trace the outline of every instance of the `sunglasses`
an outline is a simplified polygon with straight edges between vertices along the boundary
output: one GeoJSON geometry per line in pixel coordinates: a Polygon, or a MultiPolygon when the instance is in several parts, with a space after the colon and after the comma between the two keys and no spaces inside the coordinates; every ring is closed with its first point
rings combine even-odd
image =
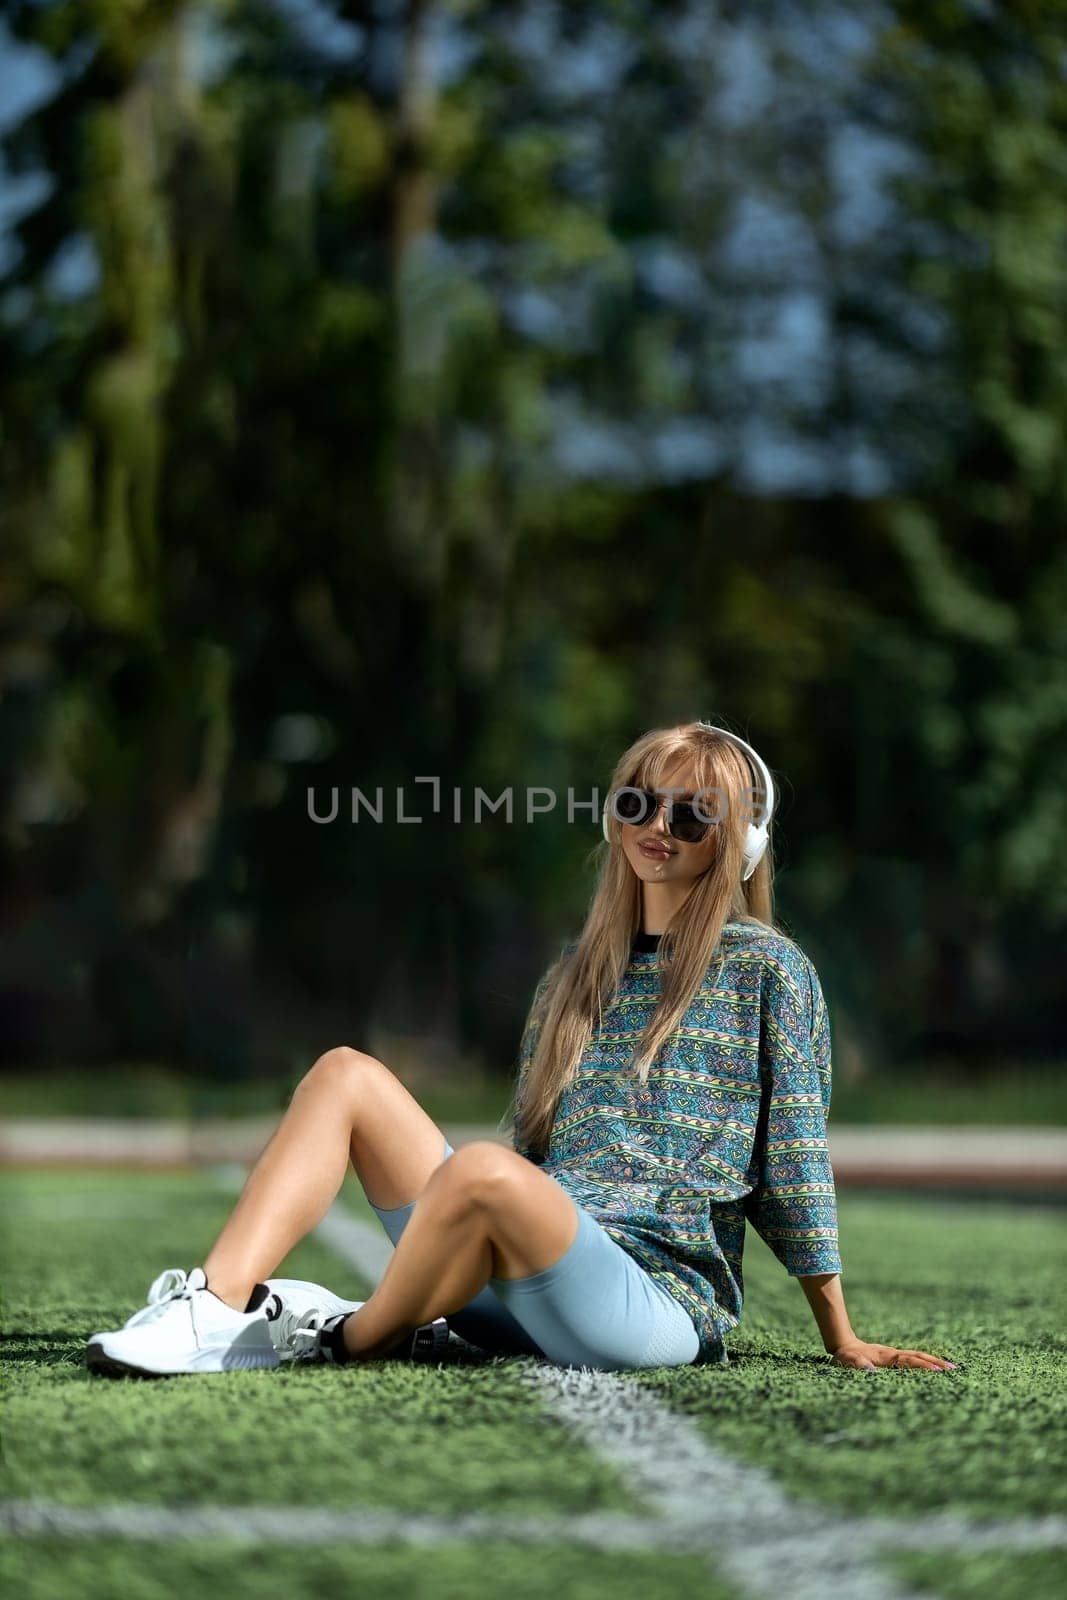
{"type": "Polygon", "coordinates": [[[706,809],[686,802],[662,799],[652,791],[628,787],[616,791],[613,797],[612,813],[619,821],[632,826],[640,826],[655,819],[661,805],[666,806],[667,826],[671,836],[681,842],[698,843],[704,840],[709,830],[721,819],[715,817],[709,820],[706,809]]]}

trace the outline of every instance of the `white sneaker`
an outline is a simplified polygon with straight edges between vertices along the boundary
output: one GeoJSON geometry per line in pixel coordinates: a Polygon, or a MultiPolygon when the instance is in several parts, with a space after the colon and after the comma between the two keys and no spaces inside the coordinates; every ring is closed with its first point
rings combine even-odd
{"type": "Polygon", "coordinates": [[[279,1309],[269,1324],[275,1350],[282,1362],[308,1358],[308,1343],[306,1339],[296,1340],[297,1331],[313,1311],[321,1314],[323,1320],[350,1313],[362,1306],[365,1302],[344,1300],[324,1287],[309,1281],[272,1278],[264,1281],[279,1303],[279,1309]]]}
{"type": "Polygon", "coordinates": [[[180,1269],[168,1269],[151,1284],[145,1306],[131,1316],[121,1329],[94,1333],[87,1342],[86,1363],[90,1370],[107,1375],[167,1375],[255,1368],[275,1368],[280,1364],[271,1333],[271,1319],[280,1309],[276,1297],[269,1297],[252,1313],[236,1311],[208,1289],[204,1270],[198,1266],[188,1275],[180,1269]]]}

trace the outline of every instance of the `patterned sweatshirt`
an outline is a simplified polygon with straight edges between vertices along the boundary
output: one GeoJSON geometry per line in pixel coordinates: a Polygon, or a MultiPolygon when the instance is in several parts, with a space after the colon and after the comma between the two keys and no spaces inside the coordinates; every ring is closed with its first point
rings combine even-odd
{"type": "MultiPolygon", "coordinates": [[[[793,941],[759,923],[730,921],[722,933],[723,972],[715,984],[716,958],[675,1030],[657,1054],[644,1089],[625,1072],[662,989],[658,936],[638,934],[619,988],[582,1054],[576,1078],[563,1089],[542,1166],[690,1313],[701,1339],[697,1363],[729,1364],[724,1335],[740,1322],[743,1296],[742,1258],[747,1220],[793,1276],[840,1272],[835,1186],[825,1137],[831,1090],[831,1038],[828,1014],[815,966],[793,941]]],[[[536,1041],[536,997],[519,1046],[518,1099],[536,1041]]],[[[518,1139],[518,1153],[537,1159],[518,1139]]]]}

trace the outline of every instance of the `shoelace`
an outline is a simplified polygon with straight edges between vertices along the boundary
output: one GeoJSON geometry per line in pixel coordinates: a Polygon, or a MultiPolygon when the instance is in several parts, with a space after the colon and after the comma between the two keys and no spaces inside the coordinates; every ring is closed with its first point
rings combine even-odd
{"type": "MultiPolygon", "coordinates": [[[[267,1301],[263,1307],[272,1323],[272,1337],[276,1346],[280,1353],[291,1350],[298,1328],[310,1327],[309,1318],[314,1314],[307,1310],[299,1315],[289,1307],[281,1297],[275,1294],[267,1301]],[[272,1319],[271,1315],[271,1302],[275,1311],[272,1319]]],[[[328,1313],[320,1312],[324,1318],[328,1313]]]]}
{"type": "Polygon", "coordinates": [[[183,1269],[167,1269],[152,1282],[148,1292],[146,1305],[127,1320],[125,1326],[129,1327],[153,1321],[166,1312],[175,1301],[192,1297],[194,1291],[188,1287],[187,1274],[183,1269]]]}
{"type": "Polygon", "coordinates": [[[319,1309],[313,1309],[304,1313],[296,1322],[291,1334],[293,1361],[317,1360],[321,1354],[321,1330],[333,1314],[319,1309]]]}

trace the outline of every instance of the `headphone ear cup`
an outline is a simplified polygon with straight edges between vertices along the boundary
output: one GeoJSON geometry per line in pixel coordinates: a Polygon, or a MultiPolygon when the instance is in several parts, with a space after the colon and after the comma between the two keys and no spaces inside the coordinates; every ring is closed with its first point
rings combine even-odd
{"type": "Polygon", "coordinates": [[[768,837],[766,828],[749,823],[747,829],[744,851],[745,866],[741,876],[743,882],[751,876],[762,857],[766,849],[768,837]]]}
{"type": "Polygon", "coordinates": [[[722,734],[747,752],[756,782],[754,786],[764,788],[766,792],[765,812],[759,825],[749,822],[743,854],[745,863],[742,879],[750,877],[767,847],[770,826],[777,804],[775,787],[769,771],[757,751],[737,734],[699,718],[698,725],[709,731],[722,734]]]}

